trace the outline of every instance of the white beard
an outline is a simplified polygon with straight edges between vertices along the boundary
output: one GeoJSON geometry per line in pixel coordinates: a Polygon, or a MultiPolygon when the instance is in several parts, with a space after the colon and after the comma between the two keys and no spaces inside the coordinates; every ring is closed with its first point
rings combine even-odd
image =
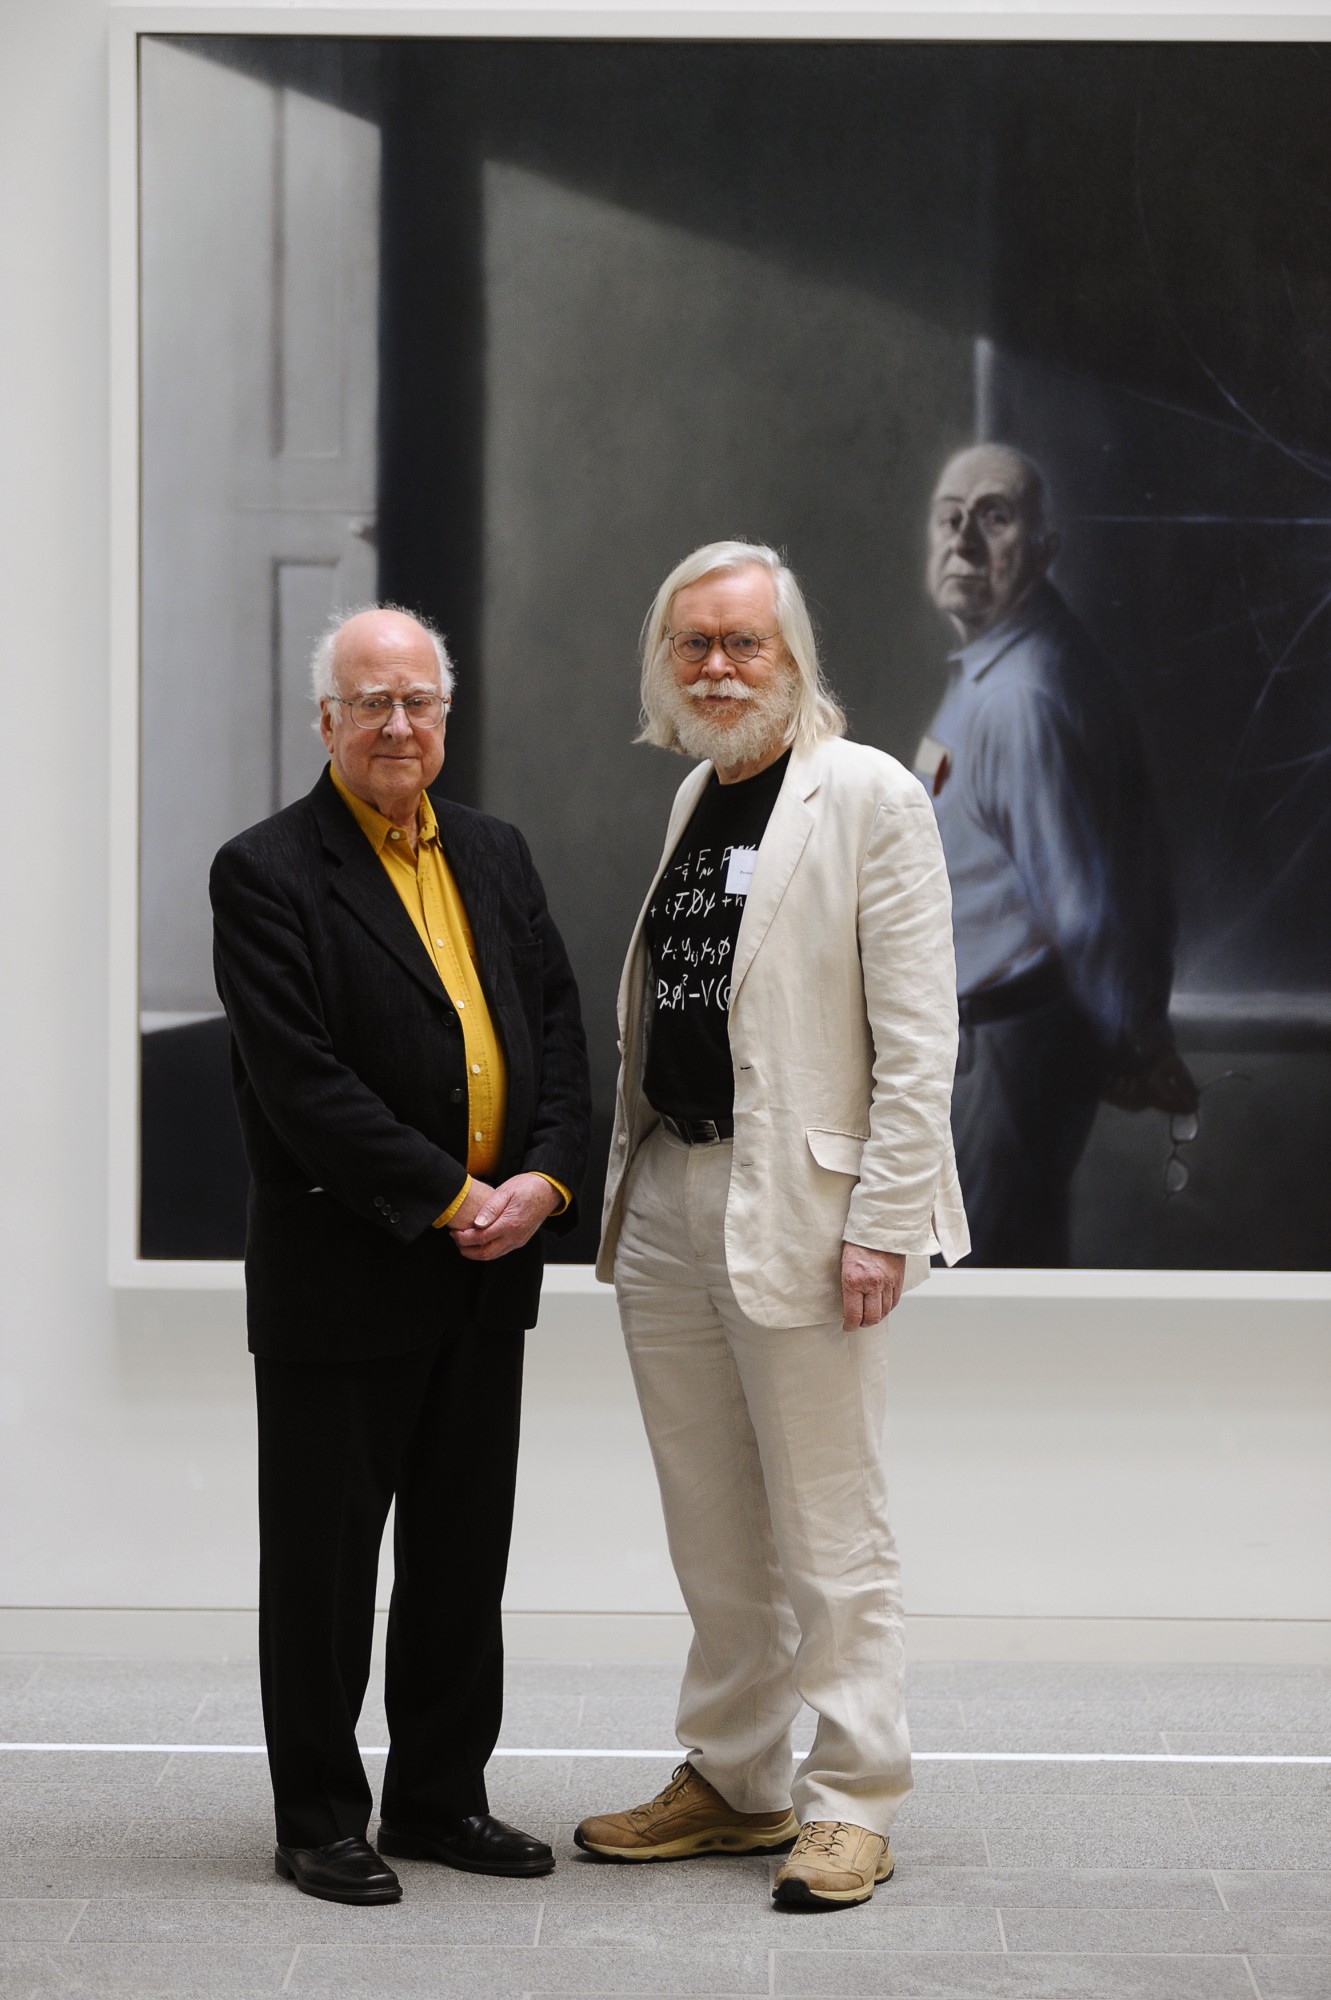
{"type": "Polygon", "coordinates": [[[735,678],[718,683],[696,682],[685,688],[671,677],[661,689],[661,709],[685,754],[700,760],[709,760],[722,769],[759,760],[784,742],[796,709],[798,682],[794,670],[756,690],[735,678]],[[714,718],[723,705],[727,716],[724,721],[714,718]],[[693,692],[706,684],[707,694],[693,692]]]}

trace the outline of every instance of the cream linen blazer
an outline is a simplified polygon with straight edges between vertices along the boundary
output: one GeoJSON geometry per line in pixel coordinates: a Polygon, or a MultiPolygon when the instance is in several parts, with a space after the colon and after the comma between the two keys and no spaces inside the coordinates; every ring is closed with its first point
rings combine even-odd
{"type": "MultiPolygon", "coordinates": [[[[728,1269],[740,1309],[757,1324],[789,1328],[841,1317],[840,1256],[843,1240],[906,1255],[906,1287],[921,1282],[936,1249],[952,1264],[970,1248],[950,1133],[950,1102],[957,1047],[957,1014],[949,886],[935,816],[923,786],[893,758],[868,746],[833,738],[794,753],[761,843],[737,940],[729,1002],[729,1031],[735,1077],[734,1157],[724,1226],[728,1269]]],[[[636,1150],[659,1120],[641,1091],[650,1007],[644,921],[651,896],[712,771],[705,763],[685,777],[674,802],[660,863],[633,932],[618,994],[620,1068],[597,1275],[612,1280],[628,1176],[636,1150]]]]}

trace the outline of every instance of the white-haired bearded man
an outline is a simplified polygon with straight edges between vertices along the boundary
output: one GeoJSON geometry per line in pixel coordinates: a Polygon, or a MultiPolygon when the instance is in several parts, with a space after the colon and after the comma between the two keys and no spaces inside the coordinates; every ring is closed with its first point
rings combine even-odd
{"type": "Polygon", "coordinates": [[[795,578],[769,547],[728,541],[698,549],[667,577],[643,626],[643,738],[701,760],[681,785],[620,983],[619,1021],[622,1055],[598,1275],[612,1279],[657,1471],[673,1561],[695,1629],[676,1724],[687,1758],[655,1800],[583,1821],[575,1837],[586,1852],[627,1861],[777,1851],[799,1835],[774,1884],[779,1906],[829,1910],[864,1902],[892,1871],[889,1825],[910,1787],[898,1566],[881,1463],[887,1316],[938,1248],[952,1261],[968,1247],[948,1128],[957,1018],[948,883],[933,813],[920,783],[883,752],[844,740],[844,717],[821,677],[811,623],[795,578]],[[803,1700],[818,1718],[814,1745],[792,1777],[791,1726],[803,1700]]]}

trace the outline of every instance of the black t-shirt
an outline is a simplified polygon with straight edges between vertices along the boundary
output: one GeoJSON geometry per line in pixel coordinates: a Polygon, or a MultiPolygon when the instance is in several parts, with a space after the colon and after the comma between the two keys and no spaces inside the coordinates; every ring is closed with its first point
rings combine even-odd
{"type": "Polygon", "coordinates": [[[657,886],[645,923],[652,1003],[644,1081],[644,1093],[657,1111],[686,1120],[716,1119],[733,1114],[734,1080],[728,1030],[731,967],[754,858],[788,767],[789,751],[756,777],[722,786],[714,770],[657,886]]]}

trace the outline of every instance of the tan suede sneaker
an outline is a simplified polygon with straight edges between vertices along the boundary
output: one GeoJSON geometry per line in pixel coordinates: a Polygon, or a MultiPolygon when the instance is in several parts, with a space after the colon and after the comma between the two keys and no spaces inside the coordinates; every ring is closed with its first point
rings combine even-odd
{"type": "Polygon", "coordinates": [[[735,1810],[686,1762],[677,1768],[667,1786],[652,1800],[622,1813],[588,1817],[575,1829],[574,1841],[581,1850],[607,1858],[629,1861],[672,1860],[710,1853],[761,1854],[779,1851],[799,1832],[793,1811],[749,1815],[735,1810]]]}
{"type": "Polygon", "coordinates": [[[890,1879],[895,1867],[888,1839],[860,1826],[847,1822],[813,1821],[802,1826],[794,1848],[777,1873],[772,1898],[781,1908],[808,1911],[849,1907],[869,1900],[877,1883],[890,1879]]]}

